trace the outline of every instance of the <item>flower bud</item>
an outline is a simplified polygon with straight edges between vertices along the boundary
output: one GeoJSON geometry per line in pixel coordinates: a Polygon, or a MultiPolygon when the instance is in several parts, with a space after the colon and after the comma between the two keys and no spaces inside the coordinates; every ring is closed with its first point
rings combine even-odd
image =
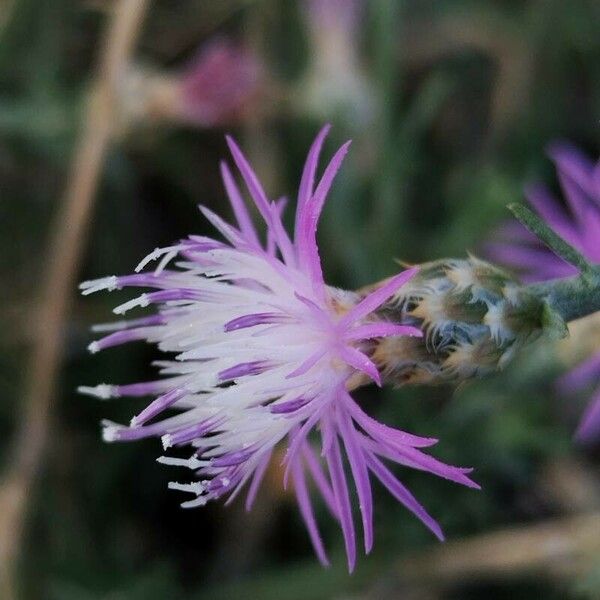
{"type": "Polygon", "coordinates": [[[503,367],[520,347],[538,337],[544,331],[562,338],[566,333],[566,326],[560,316],[550,309],[547,303],[519,285],[507,272],[470,255],[465,260],[447,259],[423,264],[416,276],[395,294],[380,311],[380,315],[389,320],[421,327],[425,335],[421,338],[390,337],[381,339],[373,352],[373,359],[387,380],[398,385],[409,383],[424,384],[456,383],[474,377],[486,375],[503,367]]]}

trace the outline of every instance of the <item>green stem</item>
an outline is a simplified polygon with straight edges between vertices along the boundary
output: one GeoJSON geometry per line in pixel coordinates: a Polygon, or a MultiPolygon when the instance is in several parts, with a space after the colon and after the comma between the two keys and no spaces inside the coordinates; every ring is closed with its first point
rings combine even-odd
{"type": "Polygon", "coordinates": [[[600,265],[593,266],[589,265],[585,273],[569,278],[552,280],[531,285],[526,288],[537,297],[545,300],[553,310],[560,314],[565,321],[571,321],[600,311],[600,265]]]}

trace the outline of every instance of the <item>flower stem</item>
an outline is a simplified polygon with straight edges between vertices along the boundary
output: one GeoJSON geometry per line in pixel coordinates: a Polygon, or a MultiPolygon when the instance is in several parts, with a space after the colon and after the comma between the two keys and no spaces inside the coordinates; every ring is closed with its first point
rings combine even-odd
{"type": "Polygon", "coordinates": [[[558,312],[565,321],[571,321],[591,314],[600,311],[600,265],[590,266],[585,272],[570,278],[552,280],[530,285],[527,289],[536,296],[546,301],[554,311],[558,312]]]}
{"type": "Polygon", "coordinates": [[[512,203],[507,207],[522,224],[554,252],[559,257],[579,270],[580,274],[571,278],[553,280],[529,286],[529,291],[538,297],[546,301],[550,308],[559,314],[564,321],[570,321],[600,311],[600,265],[595,266],[588,262],[584,256],[559,236],[534,213],[521,204],[512,203]]]}

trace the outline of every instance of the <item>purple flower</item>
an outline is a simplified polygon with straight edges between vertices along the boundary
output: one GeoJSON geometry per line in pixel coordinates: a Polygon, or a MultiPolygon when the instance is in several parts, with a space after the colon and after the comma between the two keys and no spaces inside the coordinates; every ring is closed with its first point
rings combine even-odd
{"type": "MultiPolygon", "coordinates": [[[[549,155],[556,166],[559,180],[566,202],[562,205],[544,185],[533,185],[526,190],[527,200],[554,231],[576,248],[592,263],[600,263],[600,162],[595,164],[574,147],[565,143],[555,143],[549,147],[549,155]]],[[[576,274],[576,269],[554,254],[520,224],[510,224],[503,227],[500,232],[501,242],[489,245],[490,252],[495,258],[521,272],[524,280],[537,281],[568,276],[576,274]]],[[[594,355],[560,379],[558,388],[564,392],[572,392],[600,382],[600,353],[594,355]]],[[[587,442],[600,435],[600,386],[598,386],[577,430],[577,438],[587,442]]]]}
{"type": "Polygon", "coordinates": [[[136,274],[82,283],[83,294],[132,286],[155,288],[115,308],[117,315],[137,307],[157,306],[153,315],[96,328],[110,333],[89,345],[92,352],[130,341],[145,340],[176,356],[159,363],[163,378],[143,383],[82,387],[79,391],[103,398],[127,396],[155,396],[148,406],[133,418],[129,426],[104,422],[104,438],[108,441],[127,441],[160,435],[165,449],[175,446],[191,447],[189,459],[161,457],[162,463],[190,468],[196,476],[193,482],[169,484],[171,488],[192,494],[183,507],[200,506],[211,500],[227,497],[231,502],[248,483],[246,505],[249,510],[276,445],[286,444],[284,486],[291,477],[302,516],[320,562],[328,563],[311,504],[307,478],[311,479],[343,533],[350,571],[355,565],[355,532],[345,455],[358,497],[366,552],[370,552],[373,542],[371,477],[380,481],[394,497],[417,516],[439,539],[443,537],[440,527],[389,469],[386,461],[417,469],[472,487],[478,487],[468,476],[470,470],[447,465],[422,451],[438,441],[388,427],[367,415],[349,394],[351,390],[371,380],[381,384],[380,374],[370,355],[375,339],[391,336],[421,336],[418,328],[378,319],[374,312],[417,272],[413,268],[390,278],[366,295],[338,290],[324,283],[316,236],[317,223],[331,184],[349,147],[347,142],[336,153],[315,185],[318,156],[329,128],[322,129],[309,152],[300,183],[293,240],[287,234],[280,219],[286,200],[270,202],[250,165],[233,139],[226,138],[232,155],[256,208],[267,226],[266,240],[262,243],[227,164],[221,163],[222,178],[237,222],[233,227],[204,206],[200,209],[227,242],[194,235],[170,247],[154,251],[138,266],[136,274]],[[154,272],[140,272],[149,262],[161,258],[154,272]],[[167,265],[178,255],[180,260],[172,270],[167,265]],[[319,437],[320,454],[312,448],[319,437]],[[177,413],[165,416],[166,409],[175,409],[177,413]]]}
{"type": "Polygon", "coordinates": [[[213,127],[238,121],[255,106],[257,98],[264,81],[264,73],[258,57],[248,48],[224,39],[216,39],[204,47],[192,61],[182,75],[179,84],[178,110],[184,119],[206,127],[213,127]]]}

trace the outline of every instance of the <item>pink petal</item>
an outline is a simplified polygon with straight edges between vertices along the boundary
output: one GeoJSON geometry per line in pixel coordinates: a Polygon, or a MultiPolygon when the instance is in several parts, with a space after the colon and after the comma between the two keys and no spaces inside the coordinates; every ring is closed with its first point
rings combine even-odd
{"type": "Polygon", "coordinates": [[[324,349],[316,352],[309,356],[301,365],[286,376],[286,379],[290,379],[299,376],[303,375],[307,372],[320,360],[324,357],[328,350],[324,349]]]}
{"type": "Polygon", "coordinates": [[[249,214],[244,201],[241,195],[229,168],[225,161],[221,161],[220,166],[221,173],[224,185],[238,224],[241,231],[250,244],[260,247],[260,243],[256,231],[249,214]]]}
{"type": "Polygon", "coordinates": [[[328,566],[329,562],[323,544],[316,522],[307,488],[302,466],[299,461],[294,461],[292,468],[292,473],[294,485],[294,489],[302,517],[306,525],[315,552],[320,562],[324,566],[328,566]]]}
{"type": "Polygon", "coordinates": [[[247,242],[236,229],[227,223],[212,211],[203,205],[199,205],[199,209],[208,221],[236,248],[243,247],[247,242]]]}
{"type": "Polygon", "coordinates": [[[381,387],[381,377],[376,365],[372,362],[370,358],[355,348],[348,346],[344,346],[340,351],[340,358],[353,367],[369,376],[377,385],[381,387]]]}
{"type": "Polygon", "coordinates": [[[347,152],[350,142],[346,142],[336,153],[326,168],[322,178],[309,202],[304,206],[300,218],[300,234],[297,240],[297,247],[298,255],[305,271],[312,280],[315,293],[321,298],[324,294],[324,284],[316,237],[317,224],[328,192],[335,176],[347,152]]]}
{"type": "Polygon", "coordinates": [[[368,459],[369,468],[390,493],[429,528],[440,541],[444,541],[444,535],[437,521],[430,516],[424,508],[409,491],[404,485],[400,483],[394,475],[376,457],[371,455],[368,459]]]}
{"type": "Polygon", "coordinates": [[[419,268],[415,267],[407,270],[391,278],[383,285],[369,294],[348,312],[339,323],[340,327],[347,326],[354,322],[363,318],[375,310],[380,306],[389,298],[404,284],[417,274],[419,268]]]}
{"type": "Polygon", "coordinates": [[[600,353],[596,353],[559,378],[556,383],[559,390],[563,393],[568,393],[581,388],[589,384],[594,379],[600,379],[600,353]]]}
{"type": "Polygon", "coordinates": [[[597,442],[600,437],[600,388],[598,390],[590,402],[581,420],[575,436],[578,441],[586,443],[597,442]]]}
{"type": "Polygon", "coordinates": [[[380,322],[376,323],[371,323],[357,327],[348,331],[345,335],[345,339],[352,340],[372,339],[374,338],[394,336],[403,336],[422,337],[423,333],[420,329],[416,327],[385,322],[380,322]]]}
{"type": "Polygon", "coordinates": [[[314,182],[319,157],[324,141],[330,130],[331,126],[327,123],[320,131],[316,137],[309,151],[304,167],[300,183],[297,202],[296,217],[296,226],[293,239],[297,242],[300,236],[300,230],[306,206],[310,200],[313,194],[314,182]]]}
{"type": "Polygon", "coordinates": [[[360,426],[367,433],[377,441],[384,440],[393,443],[415,447],[430,447],[434,445],[439,441],[435,438],[427,438],[411,434],[401,430],[390,427],[374,419],[361,410],[350,394],[347,391],[343,396],[345,406],[353,418],[360,426]]]}
{"type": "MultiPolygon", "coordinates": [[[[351,573],[354,569],[356,557],[355,536],[355,532],[348,489],[339,445],[336,434],[332,432],[331,436],[333,441],[330,449],[325,456],[329,471],[336,503],[340,517],[340,521],[344,538],[345,546],[347,555],[349,572],[351,573]]],[[[324,421],[324,427],[329,429],[334,427],[329,421],[324,421]]]]}
{"type": "Polygon", "coordinates": [[[333,493],[330,483],[322,470],[320,461],[315,454],[312,448],[308,442],[304,441],[302,450],[306,463],[314,481],[329,510],[333,517],[339,520],[339,514],[337,510],[333,493]]]}
{"type": "Polygon", "coordinates": [[[545,221],[552,228],[561,236],[571,243],[575,242],[577,236],[572,219],[569,218],[565,208],[559,205],[551,193],[543,185],[536,184],[526,187],[525,194],[528,201],[545,221]]]}
{"type": "Polygon", "coordinates": [[[359,505],[361,513],[364,539],[365,553],[369,554],[373,545],[373,503],[368,471],[362,449],[360,445],[360,439],[353,425],[349,416],[344,411],[339,418],[339,423],[340,431],[354,480],[359,501],[359,505]]]}
{"type": "Polygon", "coordinates": [[[293,265],[295,262],[295,256],[290,244],[286,244],[286,235],[279,219],[274,218],[270,203],[258,178],[249,163],[236,143],[230,136],[226,136],[226,140],[235,162],[244,180],[252,198],[259,212],[263,218],[267,226],[271,228],[281,250],[285,263],[293,265]]]}
{"type": "Polygon", "coordinates": [[[246,499],[245,506],[246,511],[250,511],[254,502],[258,491],[271,457],[272,452],[267,452],[265,456],[261,458],[259,463],[254,472],[246,499]]]}

